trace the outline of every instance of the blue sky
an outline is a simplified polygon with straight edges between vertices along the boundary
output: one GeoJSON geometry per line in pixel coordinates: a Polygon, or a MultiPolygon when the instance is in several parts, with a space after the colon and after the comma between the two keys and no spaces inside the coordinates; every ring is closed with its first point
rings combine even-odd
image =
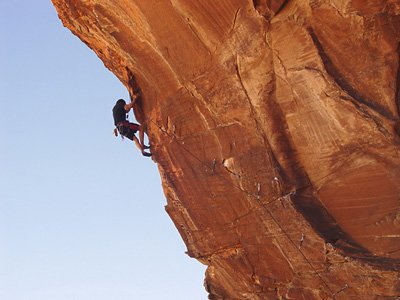
{"type": "Polygon", "coordinates": [[[184,254],[186,248],[164,209],[165,202],[156,165],[150,159],[142,157],[132,143],[112,136],[113,125],[111,109],[117,98],[127,98],[126,90],[113,74],[109,72],[91,50],[62,26],[50,1],[0,0],[0,109],[2,113],[0,124],[0,300],[105,300],[159,299],[188,300],[207,299],[203,286],[204,266],[184,254]]]}

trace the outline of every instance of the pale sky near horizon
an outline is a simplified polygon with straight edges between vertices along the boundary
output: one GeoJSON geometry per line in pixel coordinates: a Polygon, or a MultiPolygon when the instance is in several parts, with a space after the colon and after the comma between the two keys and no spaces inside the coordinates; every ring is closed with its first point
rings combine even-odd
{"type": "Polygon", "coordinates": [[[0,109],[2,113],[0,122],[0,300],[7,300],[173,300],[202,300],[207,298],[203,285],[205,267],[185,254],[186,248],[164,208],[166,201],[162,191],[156,164],[141,155],[131,142],[114,138],[111,133],[113,128],[111,109],[117,99],[128,97],[124,87],[87,46],[63,27],[50,1],[0,0],[0,109]]]}

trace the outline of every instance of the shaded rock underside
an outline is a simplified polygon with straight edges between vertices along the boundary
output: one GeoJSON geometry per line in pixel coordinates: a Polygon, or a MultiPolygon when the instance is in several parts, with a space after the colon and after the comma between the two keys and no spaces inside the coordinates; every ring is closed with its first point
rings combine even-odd
{"type": "Polygon", "coordinates": [[[400,214],[399,81],[400,2],[396,0],[288,0],[284,1],[204,0],[118,0],[52,0],[63,23],[95,52],[131,93],[138,84],[144,95],[135,110],[137,119],[145,124],[159,168],[167,201],[166,209],[187,245],[189,255],[208,265],[205,285],[211,299],[393,299],[400,294],[400,214]]]}

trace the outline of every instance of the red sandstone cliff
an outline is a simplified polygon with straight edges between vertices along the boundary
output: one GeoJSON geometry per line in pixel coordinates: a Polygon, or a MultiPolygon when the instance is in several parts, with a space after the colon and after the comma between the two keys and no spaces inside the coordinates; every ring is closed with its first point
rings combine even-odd
{"type": "Polygon", "coordinates": [[[400,295],[400,165],[399,84],[400,0],[262,0],[258,1],[232,0],[52,0],[64,25],[95,51],[105,64],[132,92],[135,84],[134,75],[145,96],[136,108],[137,119],[147,124],[155,158],[158,164],[168,204],[166,208],[187,246],[189,255],[208,265],[205,285],[212,299],[397,299],[400,295]]]}

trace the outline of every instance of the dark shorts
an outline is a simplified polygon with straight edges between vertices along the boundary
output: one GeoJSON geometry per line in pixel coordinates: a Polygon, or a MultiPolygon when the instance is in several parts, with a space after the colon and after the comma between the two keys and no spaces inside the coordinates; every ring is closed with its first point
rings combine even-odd
{"type": "Polygon", "coordinates": [[[133,138],[135,134],[139,129],[139,127],[140,125],[135,123],[131,123],[127,121],[123,122],[121,122],[117,124],[117,127],[120,134],[125,137],[131,140],[133,140],[133,138]]]}

